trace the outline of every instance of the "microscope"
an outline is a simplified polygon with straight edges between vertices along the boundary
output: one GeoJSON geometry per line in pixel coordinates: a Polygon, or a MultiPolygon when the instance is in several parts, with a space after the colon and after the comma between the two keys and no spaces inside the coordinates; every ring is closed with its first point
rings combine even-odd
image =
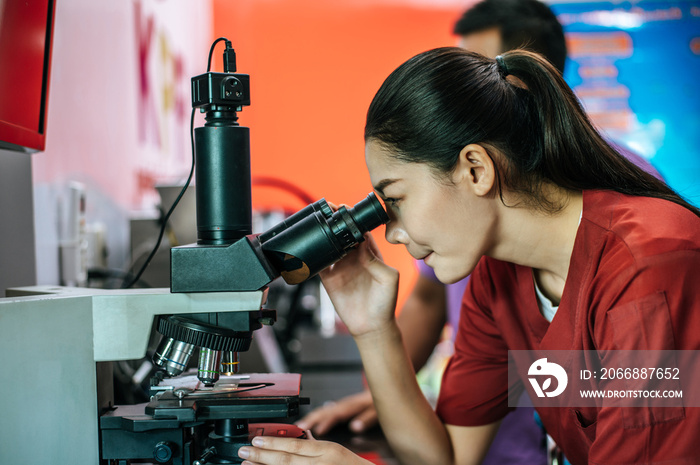
{"type": "Polygon", "coordinates": [[[323,199],[313,203],[261,234],[252,234],[250,151],[249,129],[238,124],[237,114],[250,103],[250,76],[236,73],[235,53],[226,39],[223,73],[208,72],[192,78],[192,105],[206,115],[204,126],[195,129],[197,243],[171,249],[171,289],[141,289],[111,290],[39,287],[9,290],[7,299],[0,299],[0,351],[19,355],[8,371],[18,376],[32,361],[42,367],[39,378],[32,376],[22,385],[5,382],[0,387],[3,420],[0,424],[0,463],[99,463],[105,465],[148,463],[180,465],[217,465],[241,463],[237,450],[257,435],[304,436],[302,431],[285,421],[298,415],[301,403],[301,377],[297,374],[242,374],[239,369],[239,353],[249,350],[255,331],[276,321],[276,311],[265,308],[268,284],[280,276],[289,284],[300,284],[339,260],[364,239],[364,234],[390,220],[374,193],[352,207],[333,208],[323,199]],[[151,379],[150,400],[147,404],[114,406],[111,363],[144,357],[154,320],[161,338],[152,360],[161,370],[151,379]],[[194,352],[198,353],[197,371],[188,371],[194,352]]]}

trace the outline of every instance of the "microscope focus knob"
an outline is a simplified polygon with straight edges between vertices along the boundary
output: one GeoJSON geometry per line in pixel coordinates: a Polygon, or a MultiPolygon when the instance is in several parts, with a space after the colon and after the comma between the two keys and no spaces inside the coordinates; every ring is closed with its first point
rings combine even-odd
{"type": "Polygon", "coordinates": [[[153,456],[157,463],[167,463],[172,459],[173,455],[173,445],[168,442],[159,442],[154,448],[153,452],[153,456]]]}

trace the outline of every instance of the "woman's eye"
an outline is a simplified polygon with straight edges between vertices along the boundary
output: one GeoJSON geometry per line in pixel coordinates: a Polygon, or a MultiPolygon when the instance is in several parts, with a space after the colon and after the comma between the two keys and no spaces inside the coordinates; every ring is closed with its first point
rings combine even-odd
{"type": "Polygon", "coordinates": [[[399,199],[391,198],[385,198],[384,201],[386,205],[392,207],[396,207],[399,201],[399,199]]]}

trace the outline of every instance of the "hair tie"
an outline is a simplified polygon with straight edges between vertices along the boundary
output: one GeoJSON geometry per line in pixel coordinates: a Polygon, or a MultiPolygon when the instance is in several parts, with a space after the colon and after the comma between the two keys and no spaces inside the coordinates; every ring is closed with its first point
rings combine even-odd
{"type": "Polygon", "coordinates": [[[506,64],[503,56],[499,55],[495,57],[495,60],[497,64],[498,70],[502,77],[506,77],[510,74],[506,64]]]}

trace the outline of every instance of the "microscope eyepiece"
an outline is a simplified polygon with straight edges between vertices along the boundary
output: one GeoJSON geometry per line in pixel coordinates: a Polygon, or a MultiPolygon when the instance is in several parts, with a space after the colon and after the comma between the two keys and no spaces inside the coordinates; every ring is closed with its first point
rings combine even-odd
{"type": "Polygon", "coordinates": [[[281,232],[293,226],[300,221],[311,215],[315,212],[319,212],[326,218],[331,218],[333,214],[333,211],[326,201],[325,199],[320,199],[291,215],[284,220],[259,235],[258,239],[260,243],[264,243],[281,232]]]}
{"type": "Polygon", "coordinates": [[[389,221],[388,216],[374,193],[370,193],[367,197],[351,208],[341,207],[335,212],[331,211],[324,199],[306,207],[285,221],[259,236],[263,252],[272,265],[289,285],[301,283],[342,258],[353,247],[364,240],[364,234],[389,221]]]}

